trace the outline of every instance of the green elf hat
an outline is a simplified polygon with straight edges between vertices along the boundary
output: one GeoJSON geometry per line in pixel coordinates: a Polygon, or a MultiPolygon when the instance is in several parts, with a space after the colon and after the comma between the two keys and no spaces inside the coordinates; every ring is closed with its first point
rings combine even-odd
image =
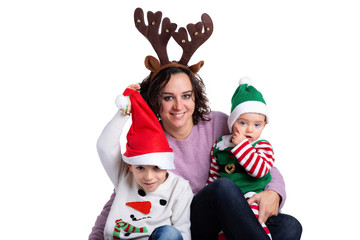
{"type": "Polygon", "coordinates": [[[256,88],[251,85],[252,82],[250,78],[245,77],[240,79],[238,88],[236,90],[231,100],[232,105],[231,108],[231,113],[228,119],[228,126],[231,133],[232,131],[232,127],[235,122],[240,115],[246,113],[259,113],[265,115],[267,123],[269,121],[268,112],[267,108],[266,103],[262,95],[256,88]]]}

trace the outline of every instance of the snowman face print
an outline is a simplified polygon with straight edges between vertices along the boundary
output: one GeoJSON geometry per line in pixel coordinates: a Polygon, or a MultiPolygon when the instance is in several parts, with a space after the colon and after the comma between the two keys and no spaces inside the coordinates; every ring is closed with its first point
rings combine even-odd
{"type": "MultiPolygon", "coordinates": [[[[147,233],[149,229],[145,226],[140,227],[134,226],[138,224],[131,224],[127,222],[122,219],[119,219],[115,221],[115,225],[113,235],[114,239],[115,239],[120,236],[120,232],[123,232],[124,236],[126,237],[130,236],[131,233],[147,233]]],[[[130,217],[133,222],[135,222],[145,220],[151,218],[151,216],[149,216],[151,208],[152,208],[152,203],[149,201],[136,201],[132,202],[127,202],[126,205],[127,206],[146,216],[138,217],[136,217],[135,214],[131,214],[130,217]]],[[[159,206],[166,206],[167,204],[167,200],[163,199],[159,199],[158,203],[157,203],[153,201],[153,204],[159,204],[159,206]]],[[[139,189],[138,192],[139,196],[144,197],[146,196],[146,192],[142,189],[139,189]]]]}

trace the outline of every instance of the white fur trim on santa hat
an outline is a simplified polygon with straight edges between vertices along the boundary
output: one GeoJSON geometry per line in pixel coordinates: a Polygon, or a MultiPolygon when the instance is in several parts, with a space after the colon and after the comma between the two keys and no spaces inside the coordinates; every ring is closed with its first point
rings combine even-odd
{"type": "Polygon", "coordinates": [[[264,114],[266,118],[266,121],[269,122],[268,112],[267,107],[264,103],[257,101],[246,101],[248,102],[244,102],[236,106],[234,110],[231,113],[228,119],[228,126],[231,133],[233,125],[240,115],[246,113],[257,113],[264,114]]]}
{"type": "Polygon", "coordinates": [[[139,155],[132,157],[127,157],[124,155],[122,155],[124,162],[125,162],[132,165],[153,165],[158,167],[161,169],[175,169],[174,162],[173,164],[174,157],[174,153],[172,152],[154,152],[156,153],[151,153],[147,154],[139,155]]]}

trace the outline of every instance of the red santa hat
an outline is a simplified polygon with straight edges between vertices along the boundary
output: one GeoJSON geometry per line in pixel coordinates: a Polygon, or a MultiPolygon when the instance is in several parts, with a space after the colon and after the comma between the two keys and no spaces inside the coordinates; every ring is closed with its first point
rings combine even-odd
{"type": "Polygon", "coordinates": [[[175,167],[173,162],[174,158],[173,150],[170,147],[164,132],[157,118],[138,91],[128,88],[124,91],[123,95],[117,98],[116,103],[120,109],[127,109],[126,102],[131,101],[131,108],[132,124],[128,132],[127,137],[126,151],[123,155],[123,160],[127,163],[133,165],[154,165],[162,169],[174,169],[175,167]]]}

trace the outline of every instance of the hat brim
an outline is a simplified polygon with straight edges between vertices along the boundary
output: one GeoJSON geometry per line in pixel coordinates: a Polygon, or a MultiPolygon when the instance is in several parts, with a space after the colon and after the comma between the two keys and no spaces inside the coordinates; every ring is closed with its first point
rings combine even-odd
{"type": "Polygon", "coordinates": [[[269,121],[268,114],[267,106],[263,103],[258,101],[246,101],[248,102],[244,102],[236,106],[234,110],[231,113],[228,119],[228,126],[231,133],[232,131],[232,127],[235,122],[240,115],[246,113],[259,113],[265,115],[267,123],[269,121]]]}
{"type": "Polygon", "coordinates": [[[161,169],[175,169],[174,162],[174,153],[172,152],[154,152],[156,153],[151,153],[129,157],[122,155],[124,162],[125,162],[131,165],[153,165],[158,167],[161,169]]]}

